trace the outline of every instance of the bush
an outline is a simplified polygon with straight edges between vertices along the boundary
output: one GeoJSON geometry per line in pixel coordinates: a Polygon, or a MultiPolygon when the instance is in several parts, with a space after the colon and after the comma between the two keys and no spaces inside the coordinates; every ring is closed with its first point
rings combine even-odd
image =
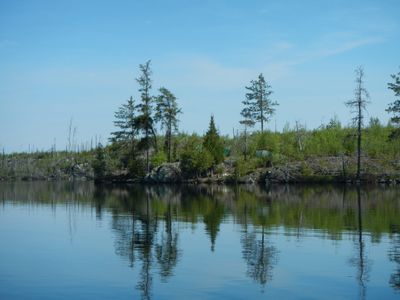
{"type": "Polygon", "coordinates": [[[144,177],[146,172],[145,171],[146,165],[145,167],[145,162],[143,159],[134,157],[136,158],[133,158],[129,159],[128,164],[128,171],[130,176],[136,178],[142,178],[144,177]]]}
{"type": "Polygon", "coordinates": [[[157,167],[166,162],[167,160],[167,159],[166,155],[164,151],[159,151],[153,155],[151,159],[151,163],[153,167],[157,167]]]}
{"type": "Polygon", "coordinates": [[[182,172],[191,177],[201,175],[207,172],[212,166],[214,162],[213,156],[204,148],[200,139],[195,135],[191,135],[188,139],[184,145],[180,158],[182,172]]]}
{"type": "Polygon", "coordinates": [[[96,149],[95,154],[95,158],[92,162],[92,166],[94,173],[94,178],[96,179],[100,179],[104,178],[106,170],[106,164],[104,154],[104,150],[100,144],[96,149]]]}

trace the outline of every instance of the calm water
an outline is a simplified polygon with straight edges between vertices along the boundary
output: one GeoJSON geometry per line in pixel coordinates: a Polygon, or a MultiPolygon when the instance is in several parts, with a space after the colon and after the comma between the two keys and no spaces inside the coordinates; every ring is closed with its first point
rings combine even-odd
{"type": "Polygon", "coordinates": [[[400,188],[377,188],[363,189],[324,187],[276,187],[268,190],[260,187],[164,187],[111,187],[96,188],[92,183],[0,183],[0,299],[258,299],[400,299],[400,188]]]}

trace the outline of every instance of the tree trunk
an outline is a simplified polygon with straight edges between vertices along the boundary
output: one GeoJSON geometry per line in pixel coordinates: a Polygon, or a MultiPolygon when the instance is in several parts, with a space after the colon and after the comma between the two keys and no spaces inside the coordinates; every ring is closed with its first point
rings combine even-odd
{"type": "Polygon", "coordinates": [[[261,109],[261,132],[263,133],[264,128],[263,127],[263,112],[261,109]]]}
{"type": "Polygon", "coordinates": [[[361,96],[360,96],[358,108],[358,130],[357,149],[357,180],[358,182],[362,179],[360,177],[361,159],[361,136],[362,114],[361,100],[361,96]]]}
{"type": "Polygon", "coordinates": [[[245,135],[245,145],[244,158],[246,162],[247,160],[247,150],[248,152],[247,147],[247,126],[245,126],[245,133],[244,131],[245,135]]]}
{"type": "Polygon", "coordinates": [[[172,137],[171,132],[169,129],[168,136],[168,161],[170,164],[171,160],[171,143],[172,137]]]}
{"type": "Polygon", "coordinates": [[[172,127],[171,118],[169,121],[167,135],[167,139],[168,155],[168,161],[170,164],[171,160],[171,147],[172,131],[172,127]]]}
{"type": "Polygon", "coordinates": [[[149,143],[148,134],[146,130],[146,137],[145,135],[146,143],[146,165],[147,175],[150,171],[149,158],[149,143]]]}

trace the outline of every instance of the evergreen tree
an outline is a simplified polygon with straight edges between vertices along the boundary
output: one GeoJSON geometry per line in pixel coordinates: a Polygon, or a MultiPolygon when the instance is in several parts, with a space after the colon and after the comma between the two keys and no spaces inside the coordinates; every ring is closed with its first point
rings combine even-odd
{"type": "Polygon", "coordinates": [[[396,138],[400,138],[400,76],[400,72],[396,75],[391,75],[395,82],[393,83],[388,83],[388,88],[392,90],[394,92],[395,96],[399,98],[397,99],[392,103],[390,103],[388,108],[386,111],[392,114],[394,114],[393,115],[390,120],[396,127],[392,132],[390,135],[390,139],[392,140],[396,138]]]}
{"type": "Polygon", "coordinates": [[[120,142],[124,144],[124,145],[128,144],[133,147],[135,139],[137,132],[135,124],[136,120],[136,116],[135,114],[136,110],[134,101],[132,97],[130,97],[126,104],[121,105],[114,115],[116,119],[113,124],[120,129],[119,130],[111,133],[112,137],[110,139],[111,142],[120,142]]]}
{"type": "Polygon", "coordinates": [[[177,106],[176,97],[167,89],[163,87],[159,89],[160,95],[156,99],[156,112],[154,120],[161,123],[161,128],[164,129],[165,127],[165,147],[168,159],[168,162],[171,162],[172,142],[172,134],[178,130],[178,114],[182,113],[181,109],[177,106]]]}
{"type": "Polygon", "coordinates": [[[151,78],[152,72],[150,66],[151,61],[149,60],[144,64],[140,64],[139,66],[141,73],[140,77],[136,79],[139,85],[139,91],[141,94],[141,101],[136,107],[139,111],[140,114],[136,117],[135,124],[135,128],[142,134],[142,138],[140,143],[141,147],[145,149],[146,155],[146,167],[148,173],[150,171],[150,167],[149,152],[152,145],[156,148],[157,153],[157,145],[156,134],[154,126],[153,113],[153,107],[154,97],[151,96],[150,93],[152,86],[152,82],[151,78]]]}
{"type": "Polygon", "coordinates": [[[209,125],[209,129],[204,137],[203,145],[206,150],[210,153],[213,158],[213,164],[215,165],[222,162],[224,158],[224,150],[222,141],[219,135],[215,125],[214,118],[212,115],[210,121],[209,125]]]}
{"type": "Polygon", "coordinates": [[[104,150],[101,144],[99,143],[96,149],[95,154],[95,158],[93,162],[92,161],[92,166],[95,180],[100,180],[104,178],[106,169],[106,164],[104,154],[104,150]]]}
{"type": "MultiPolygon", "coordinates": [[[[262,74],[260,74],[257,80],[252,80],[249,86],[245,88],[249,91],[246,94],[246,99],[242,103],[246,106],[242,111],[242,115],[245,119],[253,122],[254,123],[259,122],[261,125],[261,131],[264,132],[264,122],[268,122],[275,111],[274,106],[278,105],[278,103],[271,100],[270,96],[272,93],[271,87],[265,80],[262,74]]],[[[248,125],[251,123],[247,123],[248,125]]]]}
{"type": "Polygon", "coordinates": [[[364,76],[364,69],[360,66],[355,70],[356,78],[355,83],[356,81],[356,87],[354,91],[355,95],[354,99],[346,102],[345,104],[352,109],[352,111],[355,115],[353,120],[357,127],[357,180],[360,180],[361,156],[361,147],[362,131],[364,115],[364,111],[366,110],[366,104],[369,103],[367,99],[369,98],[369,92],[365,89],[363,80],[364,76]]]}

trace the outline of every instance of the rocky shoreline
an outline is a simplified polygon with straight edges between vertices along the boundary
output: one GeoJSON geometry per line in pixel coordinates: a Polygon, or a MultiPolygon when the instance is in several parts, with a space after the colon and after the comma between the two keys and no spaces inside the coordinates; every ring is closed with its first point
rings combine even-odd
{"type": "MultiPolygon", "coordinates": [[[[190,177],[182,172],[179,162],[173,163],[165,163],[155,168],[143,178],[134,178],[130,177],[128,172],[123,170],[109,174],[101,178],[96,179],[95,182],[100,183],[131,183],[154,184],[170,184],[187,183],[198,184],[202,183],[207,184],[271,184],[324,183],[356,183],[355,175],[352,169],[353,162],[349,160],[344,162],[342,158],[336,157],[327,157],[323,158],[315,158],[303,161],[286,163],[281,165],[255,169],[250,171],[245,174],[236,174],[233,162],[225,162],[220,165],[218,174],[210,172],[207,177],[190,177]]],[[[17,177],[0,177],[0,181],[20,180],[27,181],[43,180],[48,181],[59,181],[66,180],[71,181],[78,180],[76,181],[94,180],[93,171],[89,164],[76,164],[70,168],[65,170],[57,170],[48,176],[42,175],[33,175],[27,174],[17,177]]],[[[364,183],[391,184],[400,184],[400,172],[391,166],[384,166],[377,161],[371,160],[365,160],[363,164],[364,168],[361,180],[364,183]]]]}

